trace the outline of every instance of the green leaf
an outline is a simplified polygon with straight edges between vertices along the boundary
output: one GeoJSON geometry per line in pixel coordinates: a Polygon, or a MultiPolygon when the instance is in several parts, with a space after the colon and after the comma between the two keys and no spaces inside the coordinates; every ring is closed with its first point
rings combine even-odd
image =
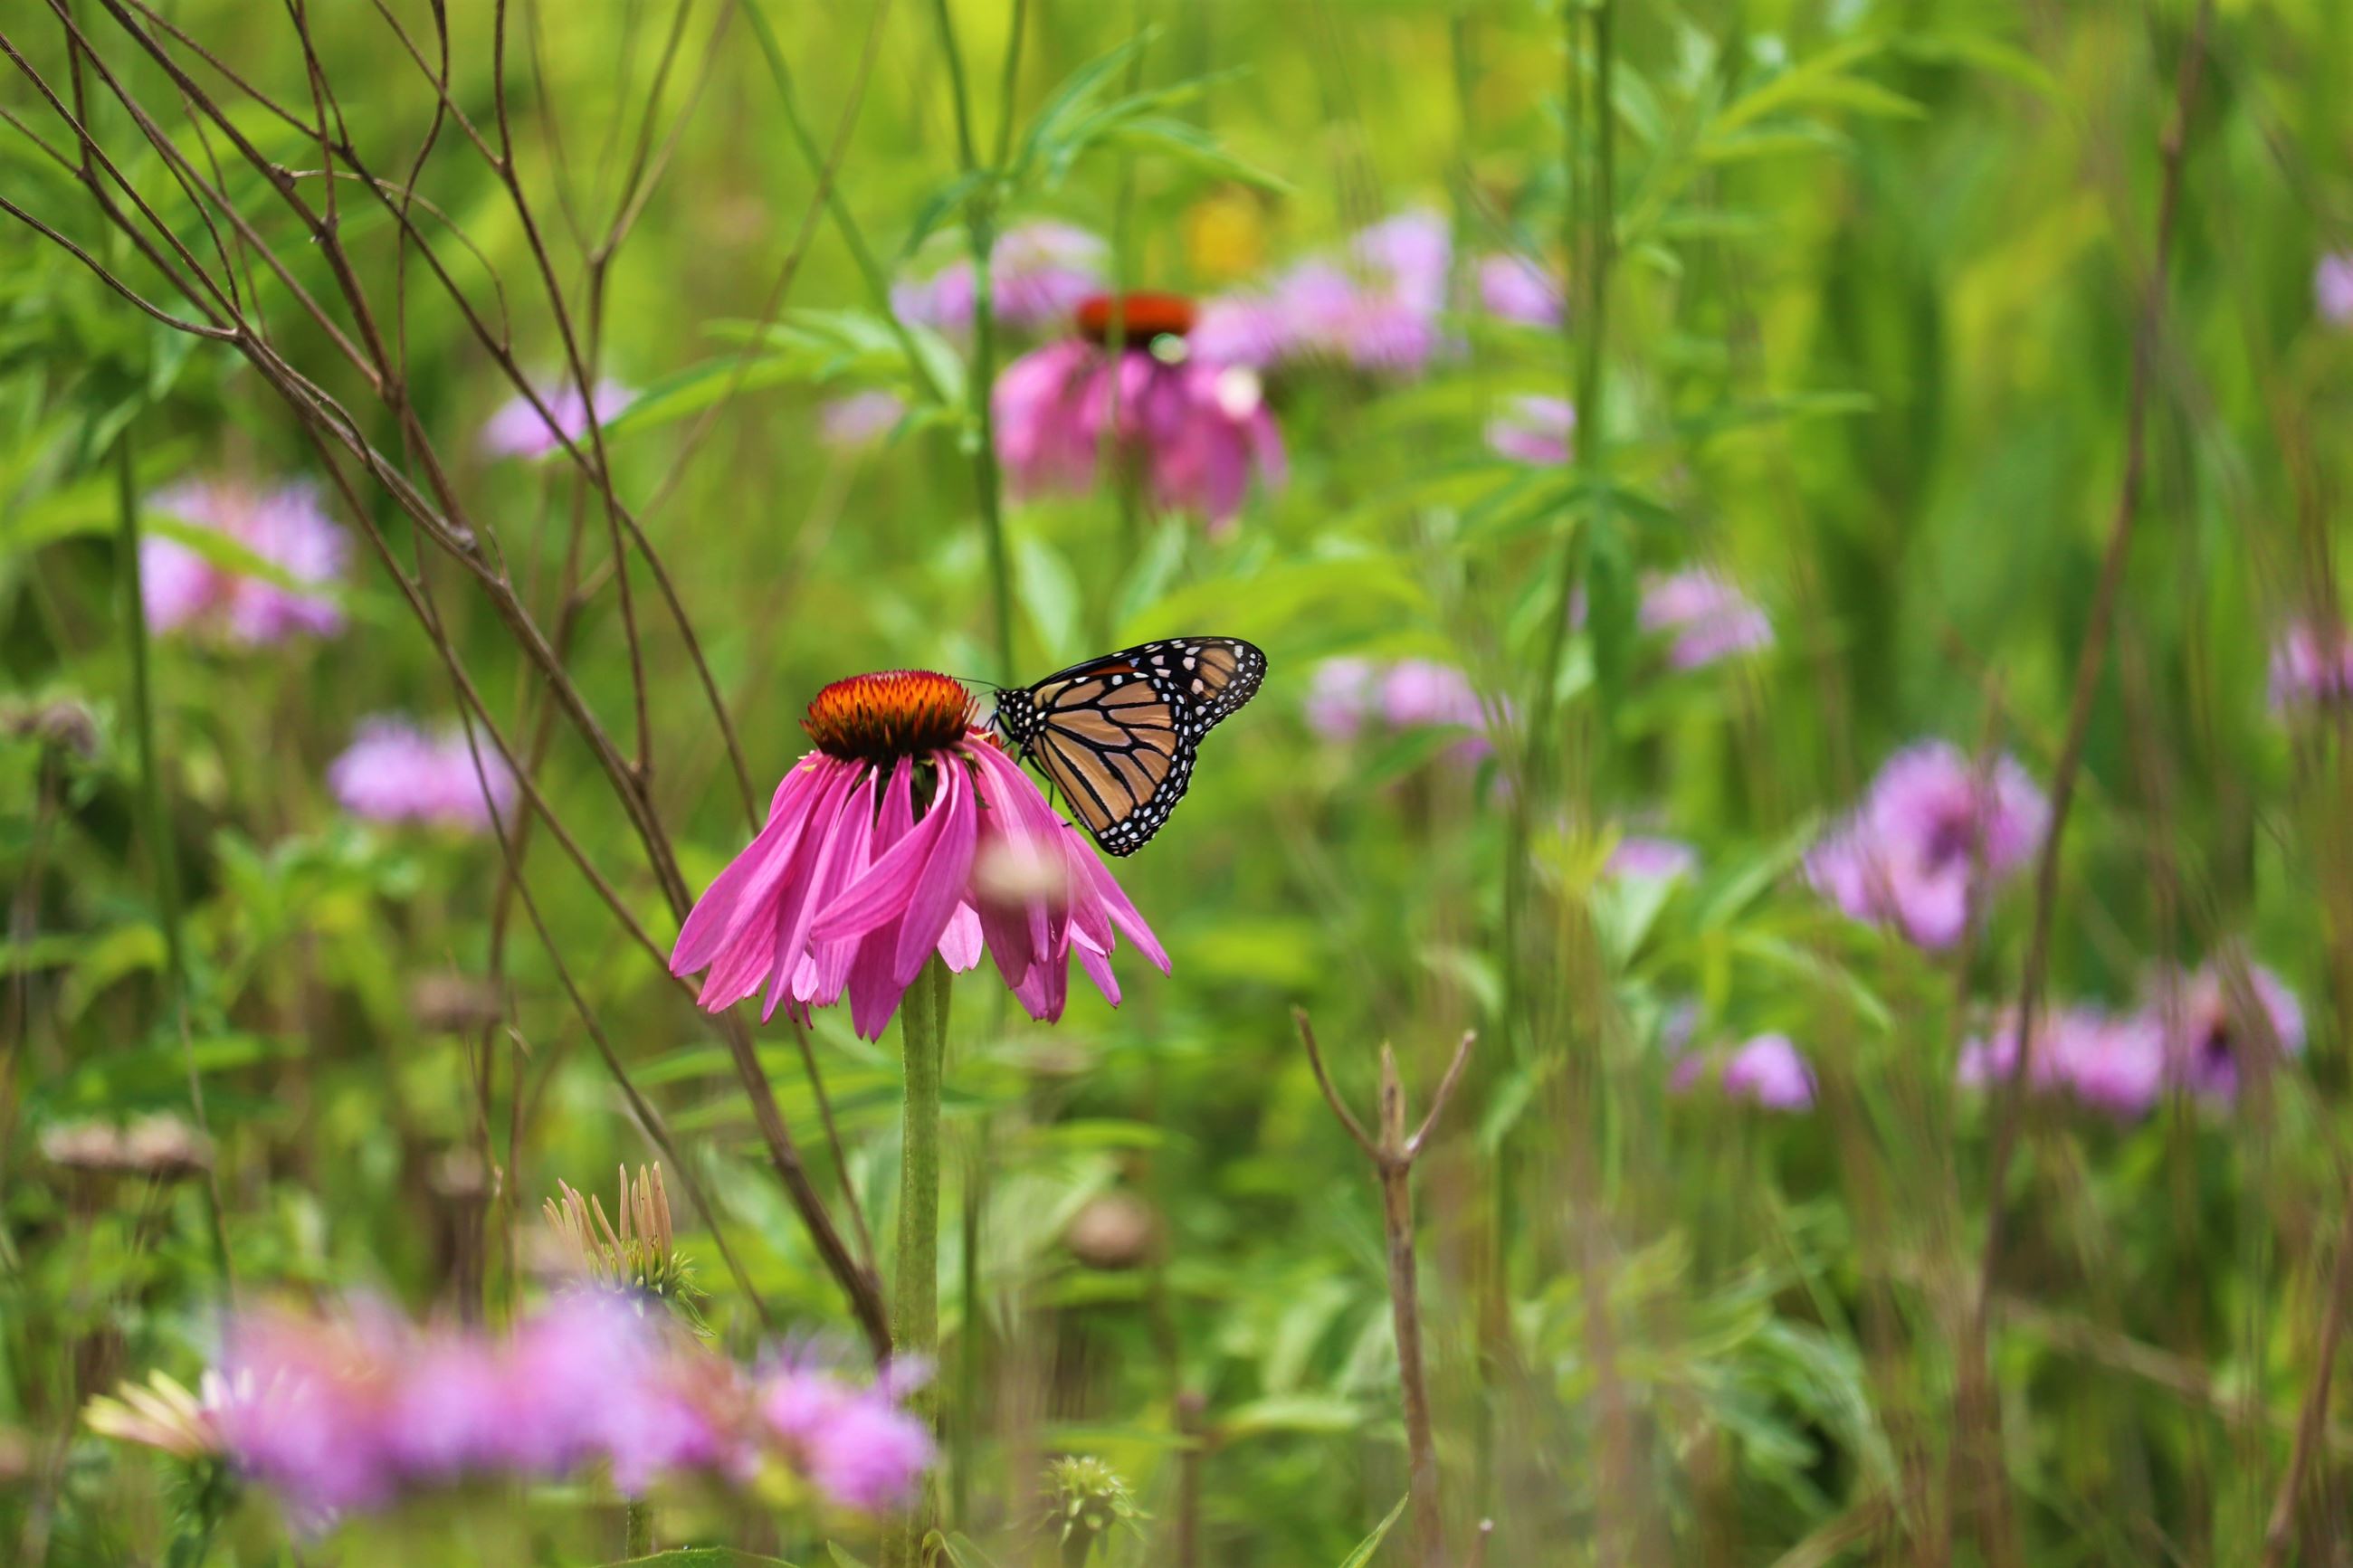
{"type": "Polygon", "coordinates": [[[795,1568],[784,1560],[726,1547],[702,1546],[679,1548],[608,1563],[604,1568],[795,1568]]]}
{"type": "Polygon", "coordinates": [[[1164,116],[1145,116],[1127,120],[1100,138],[1104,144],[1130,151],[1165,153],[1208,174],[1278,195],[1288,194],[1294,188],[1290,182],[1229,152],[1214,137],[1193,123],[1164,116]]]}
{"type": "Polygon", "coordinates": [[[1338,1568],[1365,1568],[1405,1510],[1410,1497],[1409,1493],[1399,1498],[1398,1502],[1365,1540],[1342,1561],[1338,1568]]]}
{"type": "Polygon", "coordinates": [[[868,1564],[836,1542],[828,1542],[827,1549],[838,1568],[869,1568],[868,1564]]]}
{"type": "Polygon", "coordinates": [[[1078,583],[1067,562],[1050,546],[1033,537],[1019,537],[1014,542],[1015,587],[1022,605],[1051,662],[1062,663],[1076,646],[1080,631],[1081,595],[1078,583]]]}
{"type": "Polygon", "coordinates": [[[1020,151],[1008,172],[1008,179],[1017,179],[1047,162],[1092,109],[1097,96],[1106,89],[1113,74],[1157,39],[1159,28],[1148,26],[1073,72],[1039,110],[1025,132],[1020,151]]]}
{"type": "Polygon", "coordinates": [[[1347,1400],[1321,1395],[1295,1394],[1258,1399],[1237,1408],[1218,1424],[1220,1436],[1226,1439],[1274,1433],[1335,1436],[1356,1431],[1365,1422],[1361,1407],[1347,1400]]]}

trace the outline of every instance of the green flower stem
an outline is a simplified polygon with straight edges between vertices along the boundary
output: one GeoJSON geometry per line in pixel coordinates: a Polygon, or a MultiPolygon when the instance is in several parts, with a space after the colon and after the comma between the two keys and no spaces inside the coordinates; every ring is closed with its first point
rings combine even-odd
{"type": "MultiPolygon", "coordinates": [[[[968,413],[974,435],[973,457],[976,495],[990,569],[997,658],[1004,680],[1015,680],[1009,555],[1002,510],[1001,479],[996,452],[992,398],[997,356],[992,268],[998,169],[984,170],[980,163],[964,62],[946,0],[935,0],[934,14],[949,75],[962,173],[972,182],[964,207],[968,251],[974,271],[973,359],[968,380],[968,413]]],[[[1009,95],[1018,69],[1024,20],[1017,11],[1008,47],[1007,87],[1009,95]]],[[[1012,107],[1008,95],[998,138],[999,147],[1009,147],[1012,107]]]]}
{"type": "Polygon", "coordinates": [[[653,1510],[650,1502],[641,1499],[631,1499],[626,1503],[625,1524],[625,1553],[628,1558],[634,1559],[651,1555],[653,1552],[653,1510]]]}
{"type": "MultiPolygon", "coordinates": [[[[936,1363],[938,1349],[938,1237],[940,1201],[941,1084],[950,983],[944,962],[934,954],[905,995],[901,1011],[905,1074],[896,1273],[892,1314],[893,1357],[936,1363]]],[[[927,1480],[922,1500],[911,1511],[887,1561],[910,1568],[920,1561],[920,1546],[937,1511],[937,1489],[927,1480]]],[[[910,1409],[927,1422],[936,1422],[939,1403],[935,1382],[929,1382],[910,1399],[910,1409]]]]}
{"type": "Polygon", "coordinates": [[[139,812],[156,884],[160,918],[166,944],[168,988],[175,1011],[184,1005],[186,970],[179,917],[176,862],[166,817],[157,760],[152,686],[149,630],[144,611],[135,452],[132,432],[126,427],[115,441],[118,489],[118,531],[133,727],[139,770],[139,812]]]}

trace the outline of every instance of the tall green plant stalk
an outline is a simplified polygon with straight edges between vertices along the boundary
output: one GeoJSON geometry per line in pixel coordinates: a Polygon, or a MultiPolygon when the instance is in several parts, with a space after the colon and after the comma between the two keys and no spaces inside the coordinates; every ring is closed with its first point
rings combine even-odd
{"type": "Polygon", "coordinates": [[[1013,88],[1017,79],[1026,16],[1016,0],[1004,73],[1005,94],[997,164],[985,170],[980,162],[964,62],[946,0],[934,0],[934,14],[949,75],[961,169],[971,187],[964,205],[965,238],[974,275],[974,353],[968,378],[968,414],[974,436],[973,458],[976,496],[990,571],[997,660],[1004,680],[1015,677],[1009,553],[1003,514],[1001,477],[996,451],[992,399],[997,361],[992,261],[996,236],[997,180],[1010,146],[1013,88]]]}
{"type": "MultiPolygon", "coordinates": [[[[938,1237],[941,1178],[941,1087],[950,980],[944,963],[934,954],[904,995],[901,1014],[905,1077],[897,1254],[892,1317],[893,1358],[936,1363],[938,1350],[938,1237]]],[[[927,1480],[924,1492],[895,1536],[887,1563],[912,1568],[920,1562],[922,1543],[937,1513],[937,1488],[927,1480]]],[[[926,1422],[937,1421],[937,1381],[929,1381],[911,1398],[911,1408],[926,1422]]]]}

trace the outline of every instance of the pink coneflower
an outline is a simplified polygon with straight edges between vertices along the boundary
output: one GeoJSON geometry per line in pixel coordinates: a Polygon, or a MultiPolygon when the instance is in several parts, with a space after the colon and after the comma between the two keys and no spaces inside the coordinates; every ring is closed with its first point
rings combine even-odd
{"type": "MultiPolygon", "coordinates": [[[[1041,221],[1015,226],[997,237],[990,252],[993,313],[998,321],[1022,331],[1039,331],[1060,323],[1081,302],[1103,289],[1103,242],[1092,234],[1070,225],[1041,221]]],[[[975,274],[969,258],[959,258],[924,279],[903,279],[892,289],[892,309],[901,318],[959,336],[971,331],[975,307],[975,274]]]]}
{"type": "Polygon", "coordinates": [[[2353,697],[2353,645],[2341,623],[2309,617],[2291,624],[2274,642],[2268,668],[2268,695],[2274,713],[2339,704],[2353,697]]]}
{"type": "Polygon", "coordinates": [[[2188,976],[2169,975],[2160,979],[2151,1011],[2163,1037],[2168,1070],[2191,1092],[2218,1100],[2232,1100],[2256,1053],[2277,1052],[2276,1060],[2301,1055],[2306,1046],[2306,1024],[2298,1000],[2274,973],[2261,965],[2241,962],[2244,990],[2233,982],[2232,964],[2212,961],[2188,976]]]}
{"type": "Polygon", "coordinates": [[[1092,296],[1076,311],[1077,336],[1035,351],[1008,366],[993,392],[997,446],[1009,479],[1018,491],[1082,490],[1092,485],[1106,437],[1118,468],[1137,478],[1155,508],[1199,513],[1216,529],[1229,523],[1240,509],[1254,472],[1270,487],[1282,483],[1286,467],[1282,441],[1254,373],[1190,353],[1185,342],[1196,318],[1192,303],[1176,296],[1140,293],[1124,296],[1122,350],[1108,348],[1113,311],[1110,297],[1092,296]]]}
{"type": "Polygon", "coordinates": [[[512,808],[516,784],[501,756],[486,738],[479,741],[480,772],[463,731],[454,727],[429,733],[403,717],[379,716],[362,721],[353,742],[330,764],[326,780],[338,801],[356,816],[388,824],[424,824],[476,830],[492,826],[492,804],[501,817],[512,808]]]}
{"type": "Polygon", "coordinates": [[[1500,456],[1532,467],[1560,466],[1570,461],[1577,416],[1573,404],[1563,398],[1539,395],[1521,395],[1511,399],[1509,411],[1489,421],[1484,436],[1489,448],[1500,456]]]}
{"type": "Polygon", "coordinates": [[[1690,876],[1697,868],[1698,852],[1687,842],[1658,836],[1627,835],[1618,839],[1605,862],[1602,874],[1606,877],[1657,880],[1672,880],[1690,876]]]}
{"type": "Polygon", "coordinates": [[[859,393],[824,404],[819,412],[819,437],[827,446],[842,449],[853,449],[872,446],[894,428],[909,411],[904,400],[893,393],[880,390],[859,393]]]}
{"type": "Polygon", "coordinates": [[[1325,659],[1315,670],[1304,705],[1310,727],[1329,741],[1349,741],[1375,721],[1390,733],[1426,728],[1458,727],[1470,731],[1457,748],[1467,760],[1484,755],[1491,747],[1485,737],[1486,710],[1465,674],[1451,666],[1419,658],[1378,662],[1351,657],[1325,659]]]}
{"type": "Polygon", "coordinates": [[[1794,1111],[1810,1109],[1816,1098],[1816,1083],[1811,1068],[1787,1035],[1768,1034],[1751,1037],[1725,1054],[1719,1065],[1702,1054],[1682,1057],[1670,1074],[1669,1086],[1677,1092],[1687,1092],[1712,1076],[1725,1097],[1747,1100],[1768,1110],[1794,1111]]]}
{"type": "Polygon", "coordinates": [[[784,1005],[799,1016],[849,996],[854,1031],[878,1039],[925,963],[934,952],[957,973],[976,967],[985,943],[1004,982],[1035,1019],[1056,1020],[1063,1011],[1072,953],[1111,1002],[1121,999],[1109,959],[1123,932],[1165,973],[1169,962],[1154,935],[1075,827],[1060,817],[1017,763],[974,719],[972,698],[957,681],[928,671],[894,671],[839,680],[819,691],[802,723],[818,747],[792,766],[776,792],[765,827],[707,889],[684,923],[670,959],[673,973],[706,973],[699,1001],[716,1012],[765,989],[764,1018],[784,1005]]]}
{"type": "MultiPolygon", "coordinates": [[[[587,436],[591,405],[582,397],[576,384],[568,381],[540,393],[546,414],[520,393],[501,405],[485,425],[480,441],[489,456],[535,458],[553,451],[567,441],[578,444],[587,436]]],[[[600,425],[616,417],[636,398],[634,391],[616,381],[602,378],[596,384],[592,409],[600,425]]]]}
{"type": "Polygon", "coordinates": [[[1404,213],[1370,226],[1353,238],[1345,259],[1311,259],[1293,268],[1266,289],[1212,301],[1203,310],[1195,336],[1197,349],[1214,362],[1266,369],[1287,363],[1324,361],[1371,372],[1418,374],[1445,343],[1440,320],[1451,253],[1451,232],[1436,213],[1404,213]]]}
{"type": "Polygon", "coordinates": [[[2316,306],[2322,317],[2333,324],[2341,326],[2353,324],[2353,252],[2326,254],[2316,266],[2314,283],[2316,306]]]}
{"type": "MultiPolygon", "coordinates": [[[[2124,1120],[2143,1115],[2157,1102],[2165,1083],[2166,1053],[2161,1034],[2147,1013],[2116,1016],[2091,1006],[2072,1006],[2046,1013],[2033,1030],[2030,1045],[2032,1059],[2028,1084],[2044,1092],[2065,1092],[2088,1106],[2124,1120]]],[[[1965,1041],[1957,1064],[1957,1079],[1965,1087],[1998,1089],[2008,1080],[2016,1059],[2017,1033],[2015,1010],[2005,1010],[1986,1035],[1965,1041]]]]}
{"type": "Polygon", "coordinates": [[[1944,948],[1958,939],[1988,888],[2025,866],[2040,845],[2050,814],[2042,794],[2014,759],[2006,756],[1976,763],[1948,743],[1935,741],[1909,748],[1887,761],[1856,811],[1829,832],[1806,858],[1810,882],[1854,919],[1894,923],[1907,939],[1923,947],[1944,948]],[[1973,873],[1981,862],[1983,882],[1973,882],[1973,873]]]}
{"type": "Polygon", "coordinates": [[[1644,577],[1639,617],[1641,630],[1672,637],[1667,658],[1671,667],[1688,671],[1736,654],[1771,647],[1774,639],[1771,622],[1763,610],[1722,575],[1705,569],[1698,568],[1644,577]]]}
{"type": "Polygon", "coordinates": [[[1479,264],[1478,279],[1482,302],[1487,311],[1500,319],[1528,326],[1556,327],[1563,321],[1563,289],[1557,279],[1536,262],[1518,254],[1498,253],[1484,257],[1479,264]]]}
{"type": "Polygon", "coordinates": [[[142,603],[150,626],[160,632],[188,630],[247,647],[277,642],[293,634],[331,637],[342,631],[345,617],[331,589],[344,570],[349,550],[349,535],[326,516],[312,488],[299,484],[258,490],[223,480],[175,484],[149,498],[146,507],[185,523],[219,533],[301,586],[289,586],[217,564],[175,539],[151,534],[140,541],[142,603]]]}

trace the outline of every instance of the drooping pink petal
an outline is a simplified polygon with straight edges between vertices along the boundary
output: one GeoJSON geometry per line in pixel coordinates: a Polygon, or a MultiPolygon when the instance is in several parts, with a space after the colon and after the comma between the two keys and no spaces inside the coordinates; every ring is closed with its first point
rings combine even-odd
{"type": "Polygon", "coordinates": [[[945,818],[943,829],[914,885],[903,915],[893,967],[894,978],[903,984],[912,983],[939,944],[948,921],[968,889],[976,837],[977,811],[973,784],[961,763],[950,759],[941,765],[939,792],[930,814],[945,818]]]}
{"type": "Polygon", "coordinates": [[[739,910],[759,903],[771,893],[790,858],[808,818],[797,808],[804,796],[818,788],[818,775],[826,771],[814,753],[789,771],[773,796],[766,823],[747,850],[721,872],[689,913],[673,948],[670,964],[672,974],[686,974],[708,965],[726,940],[739,910]]]}
{"type": "Polygon", "coordinates": [[[807,946],[809,926],[818,910],[817,890],[823,882],[848,828],[843,805],[867,771],[862,765],[845,770],[837,784],[829,788],[819,803],[810,834],[806,837],[785,883],[779,901],[772,963],[768,973],[766,1001],[763,1008],[763,1022],[771,1019],[786,993],[786,983],[807,946]]]}

